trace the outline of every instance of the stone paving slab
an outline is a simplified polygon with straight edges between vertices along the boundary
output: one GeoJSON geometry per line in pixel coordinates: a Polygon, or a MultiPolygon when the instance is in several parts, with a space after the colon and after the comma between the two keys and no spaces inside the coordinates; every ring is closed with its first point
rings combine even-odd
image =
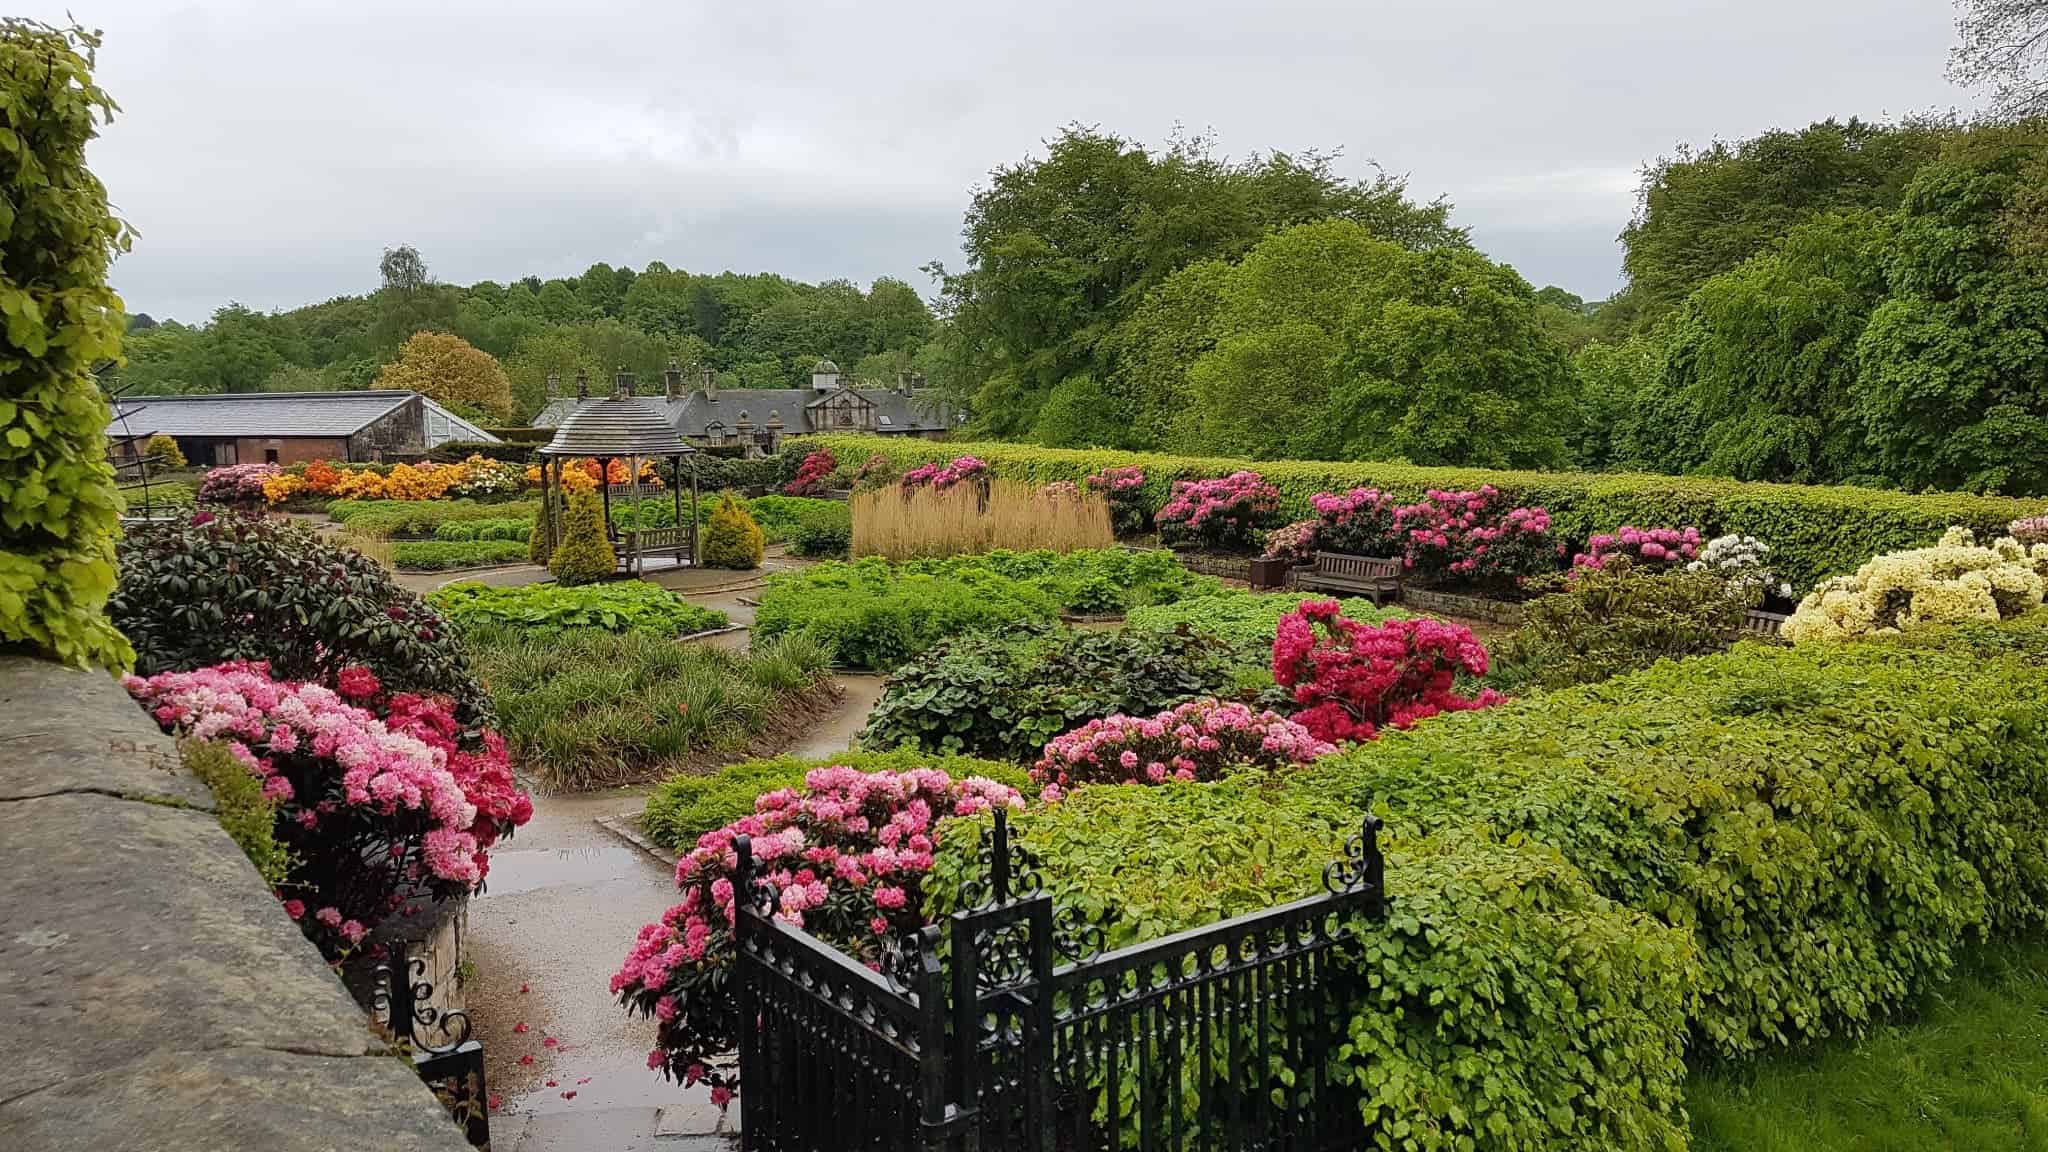
{"type": "Polygon", "coordinates": [[[335,1057],[247,1048],[202,1052],[154,1052],[134,1061],[0,1104],[0,1148],[57,1152],[345,1152],[446,1152],[462,1146],[456,1127],[405,1061],[388,1055],[335,1057]]]}
{"type": "Polygon", "coordinates": [[[8,1038],[10,1068],[2,1098],[98,1073],[155,1051],[257,1047],[333,1056],[359,1056],[379,1049],[358,1009],[314,949],[289,922],[246,858],[207,813],[86,793],[0,802],[0,1034],[8,1038]]]}
{"type": "Polygon", "coordinates": [[[156,731],[153,721],[102,671],[76,670],[26,658],[0,658],[0,716],[7,718],[6,731],[0,734],[0,800],[83,792],[150,798],[211,810],[213,802],[206,785],[182,771],[173,739],[156,731]]]}

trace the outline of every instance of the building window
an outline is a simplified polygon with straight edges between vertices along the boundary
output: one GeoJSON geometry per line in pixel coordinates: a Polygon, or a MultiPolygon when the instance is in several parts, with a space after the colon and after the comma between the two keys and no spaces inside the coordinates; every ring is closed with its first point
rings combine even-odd
{"type": "Polygon", "coordinates": [[[279,462],[279,454],[278,449],[265,449],[264,454],[266,463],[275,464],[279,462]]]}

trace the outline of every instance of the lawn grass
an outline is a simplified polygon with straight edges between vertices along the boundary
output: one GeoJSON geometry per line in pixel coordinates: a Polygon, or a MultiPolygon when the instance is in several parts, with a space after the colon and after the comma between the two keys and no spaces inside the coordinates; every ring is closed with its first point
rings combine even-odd
{"type": "Polygon", "coordinates": [[[2048,940],[1981,948],[1955,978],[1927,996],[1914,1016],[1876,1028],[1860,1042],[1831,1044],[1816,1052],[1694,1074],[1687,1087],[1695,1152],[2048,1152],[2048,940]]]}

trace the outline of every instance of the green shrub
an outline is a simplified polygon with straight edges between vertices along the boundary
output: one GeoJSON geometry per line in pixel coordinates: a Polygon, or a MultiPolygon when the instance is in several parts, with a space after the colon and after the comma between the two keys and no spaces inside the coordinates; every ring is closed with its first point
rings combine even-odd
{"type": "Polygon", "coordinates": [[[617,558],[608,535],[600,498],[594,492],[580,492],[569,495],[565,513],[561,541],[550,557],[549,570],[563,585],[585,584],[611,577],[617,570],[617,558]]]}
{"type": "Polygon", "coordinates": [[[430,538],[436,536],[445,523],[492,520],[532,520],[538,509],[538,500],[486,503],[470,500],[401,501],[395,500],[337,500],[328,505],[327,516],[345,525],[350,534],[368,539],[430,538]]]}
{"type": "Polygon", "coordinates": [[[594,629],[613,632],[643,632],[658,636],[673,637],[724,627],[728,621],[724,613],[689,603],[676,593],[649,583],[638,581],[571,587],[552,583],[500,588],[466,580],[437,589],[426,598],[461,633],[492,629],[511,629],[532,640],[557,635],[569,629],[594,629]]]}
{"type": "Polygon", "coordinates": [[[775,495],[768,495],[745,501],[747,508],[760,525],[769,543],[793,542],[806,527],[817,527],[828,531],[835,526],[843,527],[850,540],[851,520],[850,506],[844,501],[775,495]]]}
{"type": "Polygon", "coordinates": [[[1004,550],[907,561],[900,566],[902,571],[954,577],[968,571],[984,571],[1036,585],[1056,597],[1065,611],[1084,614],[1106,614],[1149,605],[1172,603],[1222,592],[1221,580],[1187,570],[1169,550],[1081,549],[1063,553],[1041,550],[1023,552],[1004,550]]]}
{"type": "Polygon", "coordinates": [[[818,638],[840,667],[885,670],[957,633],[1025,621],[1052,621],[1059,615],[1059,602],[1039,588],[983,570],[967,570],[951,577],[899,572],[882,559],[870,558],[855,562],[827,561],[797,572],[771,574],[755,615],[754,634],[765,639],[802,630],[818,638]]]}
{"type": "Polygon", "coordinates": [[[302,523],[228,513],[196,525],[186,521],[132,527],[119,547],[120,585],[108,608],[114,624],[134,643],[139,674],[195,669],[232,660],[267,661],[277,679],[326,681],[350,663],[366,665],[390,690],[444,694],[458,701],[471,721],[487,712],[487,702],[447,624],[432,607],[394,581],[389,571],[354,550],[340,547],[302,523]]]}
{"type": "Polygon", "coordinates": [[[723,495],[708,519],[701,549],[702,563],[707,567],[742,570],[749,570],[759,567],[764,551],[763,531],[738,501],[730,493],[723,495]]]}
{"type": "Polygon", "coordinates": [[[543,567],[549,566],[553,554],[553,547],[549,537],[546,509],[537,501],[529,526],[527,558],[529,563],[543,567]]]}
{"type": "Polygon", "coordinates": [[[1488,683],[1505,691],[1524,685],[1557,688],[1592,683],[1626,672],[1644,669],[1662,659],[1708,654],[1731,647],[1747,611],[1761,598],[1761,585],[1735,585],[1711,571],[1633,569],[1627,558],[1614,558],[1601,568],[1577,568],[1561,589],[1525,603],[1523,626],[1494,648],[1488,683]]]}
{"type": "Polygon", "coordinates": [[[647,632],[609,632],[581,627],[542,637],[511,630],[480,629],[465,636],[480,674],[490,685],[500,728],[516,760],[552,788],[585,788],[613,785],[719,763],[742,755],[765,734],[798,721],[810,708],[827,653],[804,636],[757,644],[752,651],[736,652],[701,644],[684,644],[647,632]]]}
{"type": "Polygon", "coordinates": [[[1934,543],[1951,524],[1969,527],[1985,540],[1997,537],[2014,518],[2048,512],[2048,502],[1949,493],[1918,495],[1876,489],[1765,484],[1706,477],[1508,471],[1371,462],[1259,461],[1049,448],[1005,443],[938,443],[895,437],[826,434],[792,441],[795,451],[827,446],[842,458],[865,459],[871,454],[884,454],[898,470],[970,454],[985,460],[994,475],[1040,485],[1057,480],[1079,481],[1104,467],[1134,465],[1143,469],[1148,507],[1164,505],[1173,481],[1220,477],[1240,469],[1254,469],[1281,492],[1285,520],[1310,517],[1309,501],[1317,492],[1374,486],[1405,501],[1420,499],[1428,488],[1465,490],[1492,484],[1512,503],[1545,506],[1559,538],[1578,542],[1624,525],[1697,526],[1705,538],[1726,534],[1754,535],[1770,545],[1774,569],[1801,590],[1830,575],[1851,571],[1876,554],[1934,543]]]}
{"type": "Polygon", "coordinates": [[[393,564],[401,571],[436,571],[516,563],[525,561],[528,551],[526,544],[513,540],[458,540],[398,541],[392,547],[393,564]]]}
{"type": "Polygon", "coordinates": [[[1190,699],[1222,693],[1238,680],[1237,654],[1211,637],[1173,632],[1079,632],[1063,629],[1031,628],[963,635],[940,643],[897,670],[871,713],[860,742],[875,749],[909,745],[923,750],[1025,762],[1036,758],[1046,741],[1093,719],[1116,713],[1149,716],[1190,699]]]}
{"type": "Polygon", "coordinates": [[[492,519],[447,521],[437,526],[434,535],[435,539],[443,541],[527,541],[533,528],[531,519],[491,518],[492,519]]]}
{"type": "Polygon", "coordinates": [[[181,470],[188,467],[188,463],[175,438],[165,433],[160,432],[150,435],[144,446],[144,455],[157,458],[151,467],[172,470],[181,470]]]}
{"type": "Polygon", "coordinates": [[[823,758],[780,757],[733,764],[706,775],[677,775],[662,782],[650,792],[641,823],[651,838],[671,851],[688,852],[703,833],[720,828],[754,811],[755,798],[781,788],[801,786],[808,771],[839,764],[864,772],[937,769],[956,779],[981,775],[1026,792],[1035,791],[1027,772],[1013,765],[961,756],[933,755],[908,749],[885,751],[847,751],[823,758]]]}
{"type": "MultiPolygon", "coordinates": [[[[1304,601],[1329,597],[1296,592],[1256,593],[1231,590],[1177,602],[1134,609],[1126,616],[1126,631],[1171,632],[1184,625],[1192,631],[1216,637],[1236,651],[1269,659],[1280,618],[1304,601]]],[[[1368,598],[1341,599],[1342,615],[1370,624],[1410,614],[1396,607],[1378,608],[1368,598]]]]}
{"type": "Polygon", "coordinates": [[[803,523],[795,528],[787,540],[796,555],[809,558],[845,557],[850,550],[852,530],[850,518],[840,522],[819,521],[803,523]]]}
{"type": "Polygon", "coordinates": [[[250,860],[267,884],[275,887],[284,883],[293,868],[292,853],[275,839],[276,804],[262,793],[262,781],[228,752],[225,744],[186,738],[178,743],[183,766],[208,786],[214,799],[216,819],[250,860]]]}
{"type": "Polygon", "coordinates": [[[6,367],[0,378],[0,646],[21,647],[69,664],[126,669],[135,655],[103,610],[116,585],[115,546],[121,503],[106,454],[107,406],[93,374],[99,365],[120,358],[123,306],[106,281],[110,261],[129,246],[130,230],[109,212],[105,189],[85,166],[85,148],[116,107],[90,76],[99,37],[74,26],[61,29],[11,16],[0,21],[0,119],[8,144],[0,153],[0,204],[5,204],[0,251],[0,360],[6,367]]]}

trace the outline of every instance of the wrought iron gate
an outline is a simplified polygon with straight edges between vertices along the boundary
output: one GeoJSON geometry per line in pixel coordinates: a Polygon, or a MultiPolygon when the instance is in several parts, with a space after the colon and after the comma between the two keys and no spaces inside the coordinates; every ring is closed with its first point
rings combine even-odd
{"type": "Polygon", "coordinates": [[[758,1152],[825,1152],[842,1149],[1022,1152],[1142,1149],[1315,1150],[1359,1147],[1367,1139],[1355,1092],[1333,1066],[1358,992],[1357,977],[1336,955],[1357,920],[1386,914],[1377,818],[1367,816],[1343,857],[1325,867],[1325,894],[1105,953],[1102,929],[1053,905],[1032,858],[1013,842],[1001,811],[983,844],[983,876],[959,913],[904,940],[876,972],[773,916],[777,895],[754,875],[748,838],[738,838],[737,966],[740,1030],[744,1146],[758,1152]]]}

